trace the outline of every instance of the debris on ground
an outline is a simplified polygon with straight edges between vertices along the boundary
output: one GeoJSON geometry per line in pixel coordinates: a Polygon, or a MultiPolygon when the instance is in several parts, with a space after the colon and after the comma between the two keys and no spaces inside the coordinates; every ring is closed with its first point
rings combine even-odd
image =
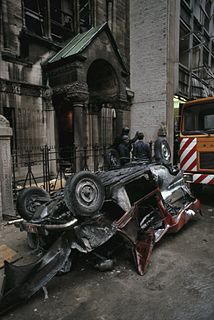
{"type": "Polygon", "coordinates": [[[4,267],[4,262],[5,260],[12,263],[13,262],[15,262],[22,258],[22,256],[18,253],[6,245],[4,244],[2,245],[0,245],[0,269],[4,267]]]}

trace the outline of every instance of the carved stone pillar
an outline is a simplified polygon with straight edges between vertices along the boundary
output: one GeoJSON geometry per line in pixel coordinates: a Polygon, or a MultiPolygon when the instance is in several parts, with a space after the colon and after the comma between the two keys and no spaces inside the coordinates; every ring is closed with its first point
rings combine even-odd
{"type": "Polygon", "coordinates": [[[47,89],[42,92],[43,104],[43,110],[45,111],[46,115],[47,133],[47,144],[51,146],[55,146],[55,112],[52,101],[52,91],[51,89],[47,89]]]}
{"type": "Polygon", "coordinates": [[[83,149],[87,142],[86,139],[86,129],[85,110],[85,106],[88,102],[88,88],[87,83],[79,81],[75,81],[67,85],[62,86],[53,88],[53,97],[56,105],[63,105],[63,100],[67,106],[71,106],[74,113],[74,143],[76,148],[76,161],[75,165],[76,167],[76,171],[82,170],[84,166],[84,154],[83,149]]]}
{"type": "Polygon", "coordinates": [[[84,144],[84,135],[85,131],[84,126],[84,114],[83,109],[84,105],[82,103],[78,102],[73,102],[72,104],[74,112],[74,141],[75,145],[79,148],[83,148],[84,144]]]}
{"type": "Polygon", "coordinates": [[[56,144],[55,137],[56,139],[55,128],[56,128],[55,121],[55,112],[52,101],[52,91],[49,87],[49,89],[43,90],[42,94],[43,102],[43,109],[46,115],[46,124],[47,128],[46,129],[47,145],[52,147],[52,151],[54,151],[50,153],[50,160],[51,158],[50,165],[50,169],[51,173],[56,174],[57,170],[56,165],[56,156],[54,153],[56,144]]]}
{"type": "Polygon", "coordinates": [[[83,109],[84,105],[82,103],[78,102],[73,102],[72,104],[74,112],[74,142],[76,149],[76,170],[77,172],[83,169],[84,167],[84,158],[83,160],[84,154],[83,149],[85,145],[84,137],[85,133],[84,124],[84,113],[83,109]]]}
{"type": "Polygon", "coordinates": [[[0,151],[1,149],[0,156],[0,219],[1,221],[3,216],[15,216],[15,213],[13,205],[12,179],[11,160],[11,155],[10,146],[12,133],[12,129],[10,128],[9,123],[6,118],[4,118],[1,114],[0,117],[0,151]]]}
{"type": "Polygon", "coordinates": [[[123,126],[123,111],[121,110],[117,110],[116,113],[117,114],[116,121],[116,134],[117,136],[121,134],[123,126]]]}
{"type": "Polygon", "coordinates": [[[101,122],[99,118],[99,112],[100,110],[95,104],[90,106],[90,115],[91,121],[90,126],[91,124],[91,128],[92,138],[91,136],[92,145],[99,144],[101,144],[101,137],[99,137],[99,133],[101,132],[101,128],[99,127],[101,124],[101,122]]]}

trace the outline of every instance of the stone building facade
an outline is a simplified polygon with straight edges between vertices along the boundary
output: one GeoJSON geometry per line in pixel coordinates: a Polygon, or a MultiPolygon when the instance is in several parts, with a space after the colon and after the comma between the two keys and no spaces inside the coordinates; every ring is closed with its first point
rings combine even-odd
{"type": "Polygon", "coordinates": [[[166,125],[168,139],[172,147],[173,144],[174,123],[175,115],[179,111],[174,108],[175,97],[178,102],[214,95],[214,1],[208,0],[142,0],[139,7],[139,1],[133,0],[130,4],[130,65],[131,87],[135,94],[131,112],[131,122],[132,134],[137,130],[144,130],[146,140],[155,140],[161,124],[166,125]]]}
{"type": "MultiPolygon", "coordinates": [[[[138,0],[103,0],[0,0],[0,114],[8,119],[13,129],[12,150],[22,153],[27,149],[39,150],[42,145],[50,145],[59,150],[61,158],[66,158],[74,146],[80,148],[84,146],[106,146],[111,144],[115,136],[119,134],[123,126],[131,126],[131,136],[137,131],[144,131],[146,141],[155,140],[160,126],[166,126],[168,139],[172,147],[174,128],[174,98],[183,99],[192,99],[213,94],[214,42],[214,3],[210,0],[138,0]]],[[[22,168],[17,165],[16,171],[22,176],[22,168]]]]}
{"type": "MultiPolygon", "coordinates": [[[[28,149],[39,150],[41,146],[46,144],[54,146],[59,150],[67,149],[68,153],[73,146],[81,148],[86,145],[98,144],[102,146],[111,144],[115,136],[120,133],[123,126],[130,125],[130,101],[127,89],[129,82],[129,1],[115,0],[102,1],[96,0],[2,0],[0,11],[0,113],[8,119],[13,130],[12,149],[20,153],[28,149]]],[[[17,172],[22,176],[22,168],[17,168],[17,172]]],[[[65,156],[62,150],[61,157],[65,156]]]]}

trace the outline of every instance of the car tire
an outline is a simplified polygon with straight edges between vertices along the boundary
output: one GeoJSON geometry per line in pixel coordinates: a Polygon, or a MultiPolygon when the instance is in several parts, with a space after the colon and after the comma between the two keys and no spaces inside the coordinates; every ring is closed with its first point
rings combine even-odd
{"type": "Polygon", "coordinates": [[[86,171],[82,171],[73,176],[72,178],[67,180],[65,187],[64,193],[65,197],[65,202],[67,206],[74,216],[82,216],[88,217],[92,215],[100,210],[104,202],[105,194],[104,188],[99,178],[95,174],[86,171]]]}
{"type": "Polygon", "coordinates": [[[160,137],[155,141],[154,148],[155,160],[157,163],[166,164],[170,164],[171,160],[171,152],[170,147],[166,139],[164,138],[160,138],[160,137]]]}
{"type": "Polygon", "coordinates": [[[36,210],[43,202],[40,201],[40,198],[44,198],[45,201],[45,198],[48,202],[50,200],[50,196],[48,192],[47,192],[43,189],[36,187],[31,187],[29,188],[23,189],[18,195],[16,203],[16,207],[18,212],[21,217],[28,221],[31,220],[36,210]]]}
{"type": "Polygon", "coordinates": [[[117,150],[113,148],[111,148],[107,150],[105,158],[105,162],[107,169],[111,169],[120,167],[120,159],[119,154],[117,150]]]}

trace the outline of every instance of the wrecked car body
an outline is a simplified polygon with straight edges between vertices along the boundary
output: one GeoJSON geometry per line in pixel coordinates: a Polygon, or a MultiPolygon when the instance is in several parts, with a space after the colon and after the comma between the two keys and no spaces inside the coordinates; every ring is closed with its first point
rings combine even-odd
{"type": "Polygon", "coordinates": [[[86,171],[80,172],[68,179],[64,190],[56,194],[38,207],[32,218],[28,221],[24,219],[17,221],[16,226],[27,233],[30,246],[35,249],[41,248],[47,253],[34,264],[22,267],[16,267],[6,262],[5,267],[5,276],[0,301],[0,314],[6,312],[10,308],[28,299],[37,291],[44,286],[59,272],[68,272],[72,264],[72,252],[76,250],[85,254],[92,252],[96,254],[96,250],[115,236],[119,236],[131,249],[138,273],[142,275],[146,272],[150,261],[153,247],[165,234],[179,231],[196,213],[200,212],[200,203],[191,194],[183,179],[182,173],[173,171],[172,167],[161,164],[151,164],[147,165],[137,162],[122,168],[100,172],[94,174],[86,171]],[[22,300],[15,298],[21,289],[22,300]],[[22,268],[26,268],[26,275],[22,276],[22,268]],[[16,278],[14,271],[19,273],[20,277],[16,278]]]}

